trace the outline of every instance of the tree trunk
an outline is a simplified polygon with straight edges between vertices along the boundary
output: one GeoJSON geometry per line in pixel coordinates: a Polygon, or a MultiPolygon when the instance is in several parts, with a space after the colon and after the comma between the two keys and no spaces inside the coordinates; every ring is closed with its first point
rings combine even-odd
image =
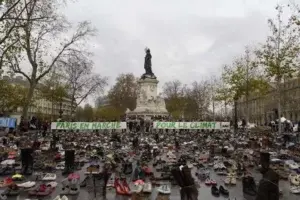
{"type": "Polygon", "coordinates": [[[280,135],[281,131],[281,124],[282,126],[281,121],[281,90],[280,86],[281,80],[278,79],[277,83],[278,97],[278,103],[277,101],[278,105],[278,132],[280,135]]]}
{"type": "Polygon", "coordinates": [[[224,106],[225,116],[227,119],[227,101],[224,101],[224,106]]]}
{"type": "Polygon", "coordinates": [[[75,116],[76,110],[76,106],[77,108],[74,96],[76,95],[73,95],[71,102],[71,116],[70,117],[73,122],[75,116]]]}
{"type": "Polygon", "coordinates": [[[215,104],[214,99],[212,103],[213,103],[213,121],[215,121],[215,104]]]}
{"type": "Polygon", "coordinates": [[[234,131],[236,135],[238,131],[238,118],[237,113],[238,115],[237,108],[237,100],[235,97],[234,102],[234,131]]]}
{"type": "Polygon", "coordinates": [[[246,126],[247,126],[249,118],[249,53],[250,52],[246,51],[247,57],[246,63],[247,62],[246,66],[247,64],[246,69],[246,109],[245,116],[246,126]]]}
{"type": "Polygon", "coordinates": [[[28,117],[28,110],[29,108],[33,97],[36,84],[34,83],[30,83],[29,91],[28,91],[25,103],[23,109],[22,113],[23,119],[26,121],[30,119],[27,119],[28,117]]]}

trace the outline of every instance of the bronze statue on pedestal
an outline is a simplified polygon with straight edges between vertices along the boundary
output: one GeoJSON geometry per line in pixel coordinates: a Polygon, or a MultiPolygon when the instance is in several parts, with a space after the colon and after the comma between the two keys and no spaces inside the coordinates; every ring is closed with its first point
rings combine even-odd
{"type": "Polygon", "coordinates": [[[142,76],[141,78],[143,79],[147,78],[156,79],[156,77],[152,71],[152,61],[151,63],[152,56],[150,52],[150,49],[149,48],[145,48],[145,53],[146,53],[144,65],[145,72],[142,76]]]}

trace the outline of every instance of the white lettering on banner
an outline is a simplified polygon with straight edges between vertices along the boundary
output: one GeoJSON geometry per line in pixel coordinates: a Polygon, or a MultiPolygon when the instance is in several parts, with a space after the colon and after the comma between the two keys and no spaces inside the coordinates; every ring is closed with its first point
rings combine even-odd
{"type": "Polygon", "coordinates": [[[78,130],[76,129],[83,130],[90,130],[109,129],[126,129],[127,127],[127,126],[126,122],[52,122],[51,125],[51,129],[64,130],[72,129],[73,130],[78,130]]]}
{"type": "Polygon", "coordinates": [[[158,121],[153,123],[153,128],[156,129],[215,129],[219,130],[226,129],[230,129],[230,123],[228,122],[162,122],[158,121]]]}

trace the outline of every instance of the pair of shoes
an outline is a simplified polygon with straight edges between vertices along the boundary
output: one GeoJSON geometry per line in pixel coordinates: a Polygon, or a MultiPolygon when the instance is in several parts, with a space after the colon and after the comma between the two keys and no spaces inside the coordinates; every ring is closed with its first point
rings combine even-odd
{"type": "Polygon", "coordinates": [[[71,180],[69,178],[62,180],[62,185],[63,185],[61,194],[64,195],[75,195],[79,193],[80,192],[80,188],[79,179],[75,178],[76,179],[71,179],[71,180]]]}
{"type": "Polygon", "coordinates": [[[210,185],[216,186],[217,184],[217,182],[215,180],[208,178],[205,180],[205,184],[209,186],[210,185]]]}
{"type": "Polygon", "coordinates": [[[99,173],[100,171],[100,166],[96,164],[95,166],[94,164],[90,165],[88,168],[87,166],[86,173],[93,173],[91,174],[95,173],[99,173]]]}
{"type": "Polygon", "coordinates": [[[170,194],[171,194],[171,189],[169,185],[163,185],[158,188],[158,192],[161,194],[167,194],[165,195],[170,194]]]}
{"type": "Polygon", "coordinates": [[[229,191],[226,189],[221,185],[219,188],[220,195],[221,194],[227,196],[229,195],[229,191]]]}
{"type": "Polygon", "coordinates": [[[212,195],[216,196],[220,196],[220,192],[218,188],[214,185],[211,187],[211,191],[212,195]]]}
{"type": "Polygon", "coordinates": [[[116,189],[116,194],[121,195],[131,195],[131,192],[127,182],[126,179],[123,179],[122,182],[118,181],[120,180],[116,178],[114,183],[115,191],[116,189]]]}
{"type": "Polygon", "coordinates": [[[216,196],[220,196],[220,194],[225,195],[223,196],[227,196],[229,195],[229,191],[222,186],[221,185],[218,189],[216,185],[214,185],[211,187],[211,191],[212,195],[216,196]]]}
{"type": "Polygon", "coordinates": [[[59,195],[57,196],[52,200],[68,200],[68,197],[64,195],[65,196],[60,197],[59,195]]]}

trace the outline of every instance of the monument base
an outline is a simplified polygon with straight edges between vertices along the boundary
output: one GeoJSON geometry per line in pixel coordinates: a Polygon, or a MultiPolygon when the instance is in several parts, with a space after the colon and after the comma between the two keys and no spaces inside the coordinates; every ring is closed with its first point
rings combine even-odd
{"type": "Polygon", "coordinates": [[[137,91],[138,97],[137,95],[136,109],[132,111],[128,110],[126,111],[126,115],[129,116],[141,116],[148,117],[168,116],[169,114],[166,108],[165,102],[163,98],[159,95],[157,95],[157,86],[159,81],[155,78],[151,77],[144,77],[138,81],[138,93],[137,91]]]}

